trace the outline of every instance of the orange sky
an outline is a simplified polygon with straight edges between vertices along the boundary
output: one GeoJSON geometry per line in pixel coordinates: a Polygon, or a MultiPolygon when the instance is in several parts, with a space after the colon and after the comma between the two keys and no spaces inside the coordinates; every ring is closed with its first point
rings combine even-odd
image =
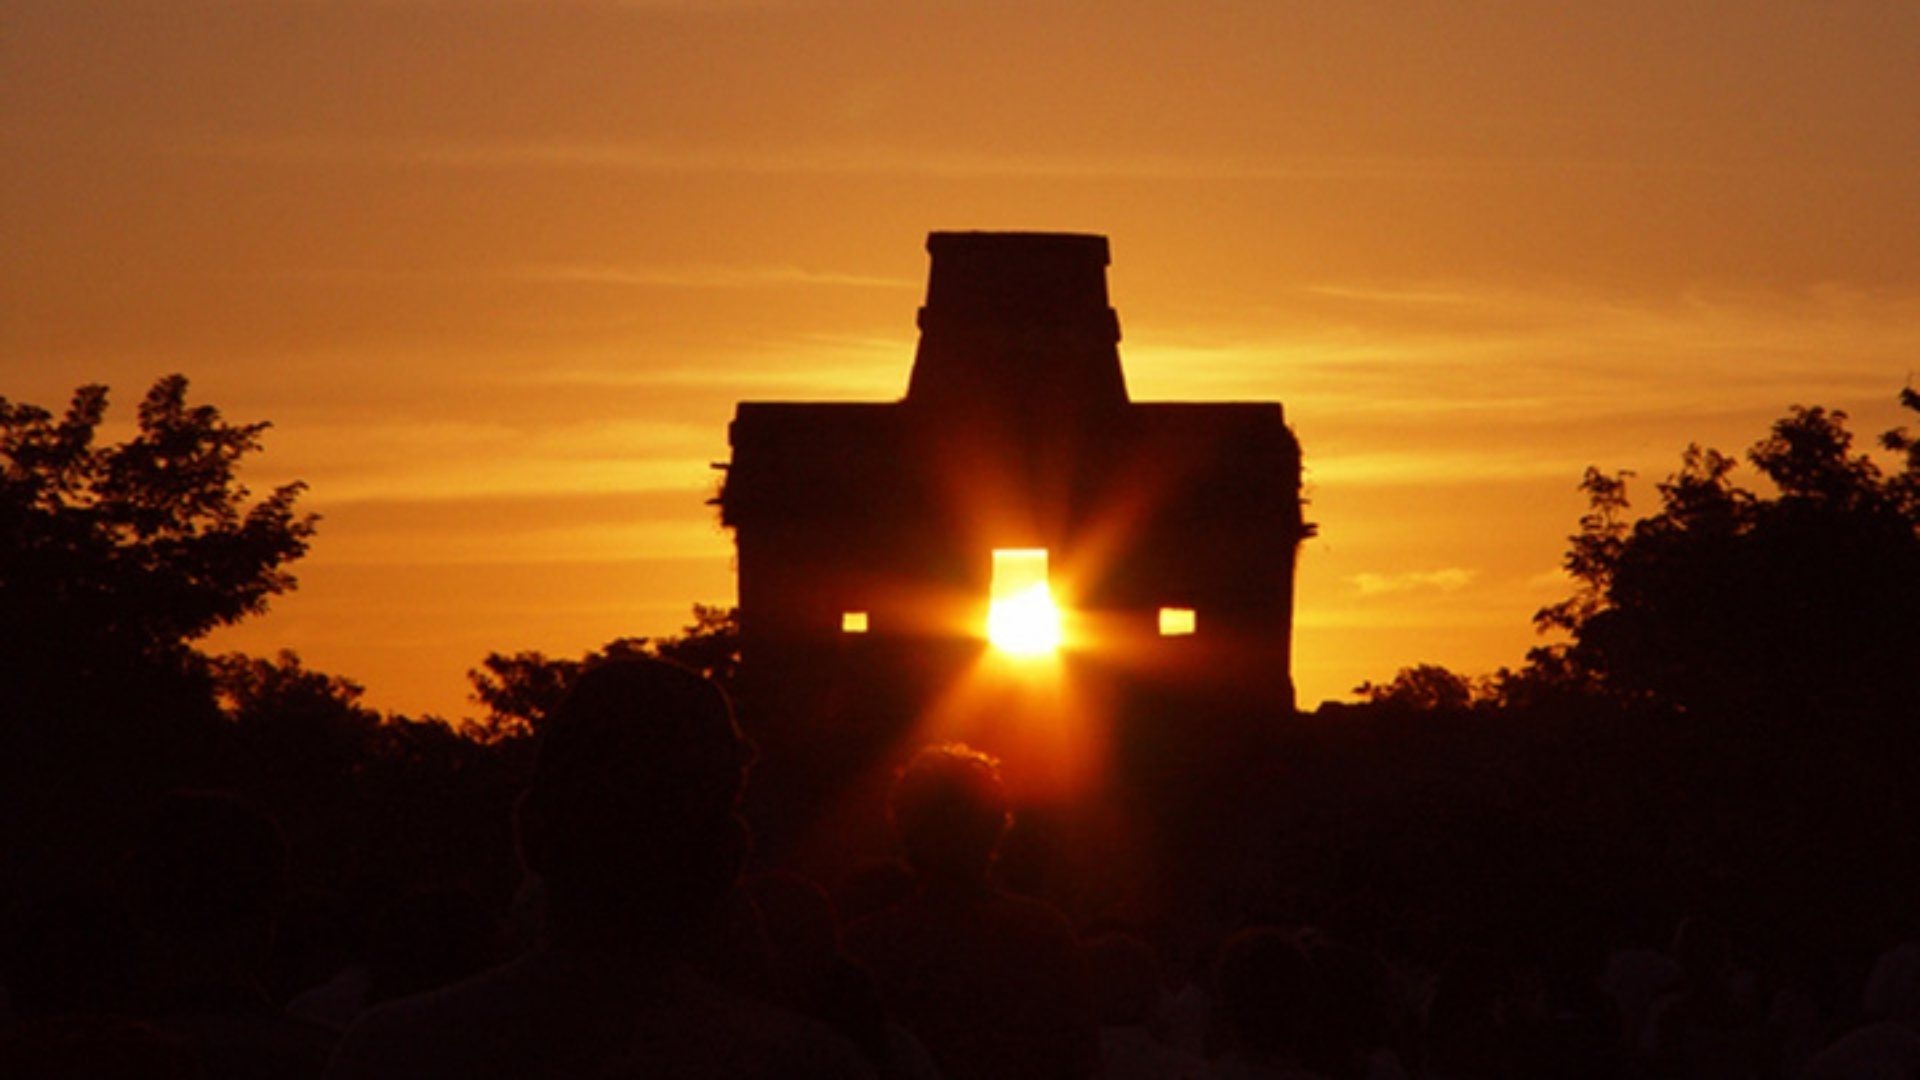
{"type": "Polygon", "coordinates": [[[693,603],[731,601],[730,543],[706,507],[733,403],[742,398],[892,399],[904,392],[930,229],[1017,228],[1104,232],[1134,398],[1280,399],[1304,443],[1316,537],[1302,552],[1296,673],[1305,705],[1423,660],[1476,672],[1521,659],[1535,607],[1565,594],[1557,569],[1585,464],[1639,469],[1643,499],[1690,438],[1741,450],[1792,402],[1845,407],[1865,434],[1897,421],[1893,397],[1920,364],[1920,9],[1913,3],[1051,3],[627,0],[0,0],[0,395],[56,406],[81,381],[111,383],[122,421],[151,379],[177,369],[232,419],[275,422],[251,482],[304,478],[324,522],[296,593],[215,647],[298,650],[310,664],[361,680],[379,707],[468,714],[463,673],[491,649],[577,653],[617,635],[672,631],[693,603]]]}

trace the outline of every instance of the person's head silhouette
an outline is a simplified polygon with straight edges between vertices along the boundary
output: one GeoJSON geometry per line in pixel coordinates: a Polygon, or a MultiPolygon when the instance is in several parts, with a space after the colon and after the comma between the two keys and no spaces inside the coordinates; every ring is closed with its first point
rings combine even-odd
{"type": "Polygon", "coordinates": [[[664,660],[636,659],[602,664],[584,673],[543,729],[532,782],[516,811],[523,860],[548,886],[551,930],[558,936],[616,937],[630,943],[661,946],[709,912],[737,877],[749,840],[737,809],[752,753],[719,689],[700,676],[664,660]]]}
{"type": "Polygon", "coordinates": [[[1315,994],[1310,963],[1294,936],[1272,928],[1258,927],[1239,932],[1223,945],[1214,972],[1215,1005],[1213,1018],[1224,1044],[1251,1061],[1270,1064],[1298,1063],[1306,1037],[1308,1020],[1315,994]]]}
{"type": "Polygon", "coordinates": [[[908,763],[894,781],[889,800],[889,814],[907,862],[924,883],[936,888],[973,886],[984,882],[996,850],[1012,821],[1009,798],[995,758],[959,743],[923,747],[908,763]]]}

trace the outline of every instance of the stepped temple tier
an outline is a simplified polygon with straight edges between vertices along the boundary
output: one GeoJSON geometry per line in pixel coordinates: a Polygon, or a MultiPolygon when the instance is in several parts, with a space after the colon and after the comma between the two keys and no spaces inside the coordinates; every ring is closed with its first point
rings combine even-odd
{"type": "Polygon", "coordinates": [[[930,235],[931,268],[918,345],[903,401],[879,403],[741,402],[730,428],[732,454],[719,500],[723,522],[736,533],[743,691],[757,711],[784,724],[919,709],[979,664],[1067,664],[1080,674],[1130,688],[1193,687],[1273,709],[1293,708],[1290,650],[1294,566],[1302,536],[1299,447],[1277,402],[1131,402],[1118,355],[1119,325],[1106,288],[1107,239],[1095,235],[955,232],[930,235]]]}

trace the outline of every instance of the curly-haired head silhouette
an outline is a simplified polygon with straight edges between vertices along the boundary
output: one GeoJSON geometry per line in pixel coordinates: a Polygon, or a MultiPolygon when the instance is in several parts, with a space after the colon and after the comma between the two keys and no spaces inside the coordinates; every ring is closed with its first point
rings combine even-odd
{"type": "Polygon", "coordinates": [[[997,848],[1012,821],[1010,802],[996,759],[963,744],[953,743],[922,748],[900,771],[889,796],[889,814],[908,863],[924,881],[953,885],[983,882],[997,848]]]}

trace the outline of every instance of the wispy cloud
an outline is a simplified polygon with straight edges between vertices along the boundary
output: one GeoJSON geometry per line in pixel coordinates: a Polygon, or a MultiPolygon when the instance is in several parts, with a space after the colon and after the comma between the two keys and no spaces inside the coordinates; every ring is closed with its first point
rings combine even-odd
{"type": "Polygon", "coordinates": [[[1486,283],[1416,281],[1378,285],[1334,283],[1306,286],[1258,311],[1210,313],[1204,334],[1175,325],[1133,325],[1127,352],[1129,382],[1142,397],[1190,396],[1280,398],[1292,416],[1332,421],[1474,422],[1483,443],[1494,428],[1664,422],[1725,413],[1776,414],[1792,401],[1889,401],[1920,355],[1920,291],[1829,286],[1793,289],[1696,289],[1680,295],[1635,296],[1576,289],[1520,288],[1486,283]]]}
{"type": "Polygon", "coordinates": [[[325,499],[364,500],[374,498],[431,500],[548,493],[598,493],[611,495],[681,489],[695,498],[716,482],[709,460],[702,458],[672,459],[636,456],[621,460],[584,461],[575,459],[501,457],[493,469],[477,472],[468,460],[439,460],[395,471],[333,477],[317,476],[312,483],[317,494],[313,503],[324,512],[325,499]]]}
{"type": "Polygon", "coordinates": [[[670,387],[706,392],[729,410],[737,399],[775,399],[786,396],[857,401],[895,401],[903,394],[914,354],[914,339],[841,335],[797,334],[755,339],[727,347],[703,349],[694,360],[668,361],[656,358],[638,365],[625,353],[553,360],[547,367],[514,375],[511,380],[527,386],[670,387]]]}
{"type": "Polygon", "coordinates": [[[542,526],[521,522],[502,522],[498,527],[432,534],[379,535],[361,531],[330,540],[325,552],[329,565],[366,565],[427,562],[437,565],[473,565],[605,562],[646,558],[727,558],[732,541],[698,499],[689,499],[689,510],[678,519],[584,526],[560,524],[542,526]]]}
{"type": "Polygon", "coordinates": [[[1466,587],[1479,575],[1477,570],[1460,567],[1447,567],[1433,570],[1392,573],[1363,572],[1347,578],[1361,596],[1369,596],[1431,590],[1443,592],[1454,592],[1466,587]]]}
{"type": "Polygon", "coordinates": [[[178,154],[263,162],[346,162],[472,169],[536,168],[652,173],[717,173],[783,175],[880,175],[902,177],[1072,179],[1261,182],[1349,180],[1418,181],[1470,180],[1519,173],[1719,172],[1720,168],[1687,163],[1513,155],[1345,154],[1248,155],[1235,153],[1080,153],[898,144],[816,142],[779,145],[699,144],[641,139],[407,138],[372,136],[276,136],[235,138],[175,133],[152,141],[155,148],[178,154]]]}
{"type": "Polygon", "coordinates": [[[415,267],[369,266],[287,266],[266,271],[213,268],[201,272],[208,277],[238,279],[244,278],[325,283],[332,282],[381,285],[420,282],[460,283],[495,281],[647,288],[710,289],[742,289],[790,286],[915,290],[922,284],[913,280],[832,270],[812,269],[794,265],[564,264],[553,263],[487,267],[453,266],[415,267]]]}
{"type": "Polygon", "coordinates": [[[1448,448],[1316,453],[1309,448],[1305,480],[1318,486],[1399,485],[1450,485],[1471,486],[1554,477],[1578,477],[1586,463],[1577,457],[1515,451],[1507,453],[1481,451],[1469,448],[1448,448]]]}
{"type": "Polygon", "coordinates": [[[1310,294],[1338,299],[1390,305],[1445,306],[1478,306],[1487,304],[1490,298],[1483,294],[1432,287],[1426,288],[1388,288],[1330,284],[1318,284],[1304,287],[1303,291],[1310,294]]]}
{"type": "Polygon", "coordinates": [[[668,266],[572,265],[529,265],[501,272],[503,276],[522,280],[616,286],[732,289],[795,285],[911,290],[919,288],[919,281],[791,266],[668,266]]]}

